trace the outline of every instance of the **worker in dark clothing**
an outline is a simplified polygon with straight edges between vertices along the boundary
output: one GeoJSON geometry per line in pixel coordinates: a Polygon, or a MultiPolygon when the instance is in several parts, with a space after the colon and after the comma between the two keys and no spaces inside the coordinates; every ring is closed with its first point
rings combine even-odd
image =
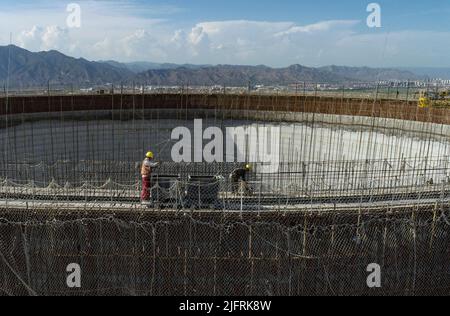
{"type": "Polygon", "coordinates": [[[246,195],[250,193],[250,189],[248,186],[248,175],[251,170],[251,165],[247,164],[244,168],[239,168],[233,171],[230,176],[231,181],[232,185],[232,192],[235,193],[239,193],[241,187],[243,188],[244,192],[246,195]]]}

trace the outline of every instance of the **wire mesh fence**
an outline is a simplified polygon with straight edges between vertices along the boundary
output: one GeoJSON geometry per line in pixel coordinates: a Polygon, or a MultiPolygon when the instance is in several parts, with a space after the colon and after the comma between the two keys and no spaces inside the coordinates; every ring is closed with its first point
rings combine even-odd
{"type": "MultiPolygon", "coordinates": [[[[300,97],[278,101],[278,97],[267,98],[251,96],[195,96],[127,96],[113,95],[96,98],[17,98],[1,118],[0,147],[5,149],[0,162],[0,295],[320,295],[448,295],[450,288],[449,212],[450,208],[450,148],[448,138],[448,114],[445,109],[417,109],[415,102],[379,103],[368,100],[323,99],[300,97]],[[169,137],[173,128],[180,126],[196,129],[191,119],[205,118],[205,127],[255,127],[271,125],[279,129],[280,153],[276,171],[265,172],[264,163],[254,163],[246,181],[234,181],[230,175],[247,163],[172,163],[169,137]],[[142,188],[139,159],[148,147],[155,148],[161,166],[152,173],[150,200],[142,205],[140,198],[142,188]],[[81,270],[81,288],[68,286],[68,267],[77,264],[81,270]],[[369,268],[375,264],[381,268],[381,288],[372,288],[368,282],[369,268]],[[164,100],[165,111],[153,108],[164,100]],[[202,109],[202,99],[212,103],[202,109]]],[[[250,136],[239,149],[248,157],[250,136]]]]}
{"type": "MultiPolygon", "coordinates": [[[[372,167],[367,169],[367,161],[352,166],[365,166],[352,186],[334,187],[335,176],[324,178],[320,167],[330,171],[330,165],[318,163],[299,180],[292,174],[281,172],[277,175],[253,174],[248,184],[252,192],[243,191],[242,182],[237,193],[228,175],[238,164],[165,164],[152,178],[151,205],[140,205],[139,200],[140,183],[133,183],[132,173],[139,177],[135,163],[125,163],[117,169],[124,170],[116,180],[89,177],[100,164],[82,162],[83,168],[74,163],[68,164],[78,172],[81,182],[58,184],[53,176],[40,184],[6,179],[1,183],[0,235],[0,294],[5,295],[296,295],[447,295],[450,290],[450,195],[445,162],[436,161],[414,167],[411,162],[401,163],[393,173],[406,178],[393,186],[386,168],[387,181],[379,181],[379,168],[395,165],[385,161],[371,162],[372,167]],[[68,267],[74,264],[80,267],[81,287],[73,288],[68,285],[68,267]],[[375,264],[381,268],[381,287],[373,288],[368,284],[369,267],[375,264]],[[436,181],[418,180],[418,175],[426,172],[436,181]],[[318,186],[313,183],[319,178],[330,186],[318,186]]],[[[342,170],[339,177],[348,180],[355,173],[349,162],[336,163],[342,170]]],[[[28,166],[20,165],[25,171],[26,178],[31,174],[28,166]]],[[[33,165],[48,171],[48,164],[33,165]]],[[[293,165],[280,168],[287,171],[293,165]]],[[[60,169],[55,163],[51,168],[60,169]]]]}
{"type": "MultiPolygon", "coordinates": [[[[431,199],[444,201],[450,198],[450,168],[448,158],[419,160],[415,159],[381,160],[293,163],[281,163],[277,173],[266,173],[260,172],[261,165],[255,164],[246,181],[234,182],[231,176],[234,171],[244,166],[239,163],[182,163],[164,162],[154,173],[151,183],[153,196],[156,202],[163,202],[165,208],[188,207],[203,200],[213,201],[209,206],[213,208],[233,207],[229,205],[240,201],[240,208],[253,209],[263,209],[265,205],[283,207],[310,204],[362,204],[383,202],[387,205],[397,202],[409,203],[426,202],[431,199]]],[[[140,163],[105,161],[101,162],[91,161],[62,161],[50,165],[45,163],[34,164],[18,163],[9,163],[0,170],[0,195],[4,201],[19,199],[30,201],[84,201],[95,202],[108,201],[138,203],[141,189],[140,170],[140,163]]]]}
{"type": "Polygon", "coordinates": [[[61,209],[59,213],[1,210],[0,233],[0,294],[6,295],[247,295],[448,295],[450,288],[449,212],[448,204],[410,210],[371,212],[330,212],[320,213],[302,212],[257,216],[251,215],[237,216],[227,213],[182,213],[170,216],[166,213],[68,213],[61,209]],[[76,263],[81,269],[81,288],[70,288],[67,282],[69,275],[67,267],[76,263]],[[369,267],[374,264],[381,266],[381,288],[368,287],[369,267]]]}

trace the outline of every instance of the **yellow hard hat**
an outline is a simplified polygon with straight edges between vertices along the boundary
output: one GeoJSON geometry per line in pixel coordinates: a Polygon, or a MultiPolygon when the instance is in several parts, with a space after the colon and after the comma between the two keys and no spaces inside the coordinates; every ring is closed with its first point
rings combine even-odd
{"type": "Polygon", "coordinates": [[[419,100],[419,107],[422,108],[428,108],[430,106],[430,102],[428,98],[424,97],[421,97],[419,100]]]}
{"type": "Polygon", "coordinates": [[[253,167],[249,164],[247,164],[245,168],[248,170],[251,170],[252,168],[253,167]]]}
{"type": "Polygon", "coordinates": [[[149,151],[148,153],[147,151],[146,158],[153,159],[154,157],[154,156],[153,152],[149,151]]]}

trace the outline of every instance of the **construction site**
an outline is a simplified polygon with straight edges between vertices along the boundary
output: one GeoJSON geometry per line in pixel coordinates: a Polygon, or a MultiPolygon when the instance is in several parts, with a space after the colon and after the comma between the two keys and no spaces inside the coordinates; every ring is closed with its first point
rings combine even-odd
{"type": "Polygon", "coordinates": [[[411,100],[382,98],[375,93],[369,98],[296,93],[288,95],[210,93],[212,94],[184,93],[134,93],[17,95],[0,98],[0,145],[3,149],[0,164],[0,295],[185,295],[189,296],[372,295],[448,295],[450,289],[450,108],[424,98],[411,100]],[[245,134],[239,135],[231,157],[220,157],[215,163],[196,160],[208,146],[207,130],[217,126],[225,136],[230,128],[245,134]],[[201,132],[200,143],[192,147],[192,161],[173,162],[173,130],[180,127],[191,132],[195,144],[195,133],[201,132]],[[147,150],[152,150],[161,166],[152,173],[151,206],[141,204],[141,164],[147,150]],[[245,189],[234,190],[229,174],[247,163],[253,164],[245,189]],[[68,264],[79,264],[82,270],[82,287],[70,289],[66,284],[68,264]],[[381,267],[381,287],[368,287],[368,267],[374,263],[381,267]],[[253,160],[255,153],[270,153],[271,160],[253,160]],[[199,119],[202,123],[201,130],[195,124],[199,119]]]}

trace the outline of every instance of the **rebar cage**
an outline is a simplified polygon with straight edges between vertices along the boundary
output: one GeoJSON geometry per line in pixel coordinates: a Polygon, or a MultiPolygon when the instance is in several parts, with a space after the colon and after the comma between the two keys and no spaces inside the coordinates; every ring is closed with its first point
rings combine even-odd
{"type": "Polygon", "coordinates": [[[16,97],[12,99],[1,118],[0,145],[4,149],[0,164],[0,295],[356,295],[447,295],[450,290],[450,218],[449,212],[450,172],[449,117],[447,109],[419,109],[407,100],[360,100],[304,96],[140,95],[16,97]],[[193,127],[193,119],[203,119],[204,127],[280,127],[280,154],[275,171],[267,172],[263,163],[254,162],[247,183],[236,190],[229,174],[247,163],[250,138],[245,140],[242,150],[245,158],[243,162],[177,163],[172,162],[170,132],[177,126],[193,127]],[[152,148],[162,165],[152,173],[150,204],[140,204],[141,179],[140,168],[144,153],[152,148]],[[75,263],[82,267],[82,288],[69,288],[66,283],[68,266],[75,263]],[[372,288],[367,284],[368,268],[372,263],[381,266],[382,288],[372,288]]]}

